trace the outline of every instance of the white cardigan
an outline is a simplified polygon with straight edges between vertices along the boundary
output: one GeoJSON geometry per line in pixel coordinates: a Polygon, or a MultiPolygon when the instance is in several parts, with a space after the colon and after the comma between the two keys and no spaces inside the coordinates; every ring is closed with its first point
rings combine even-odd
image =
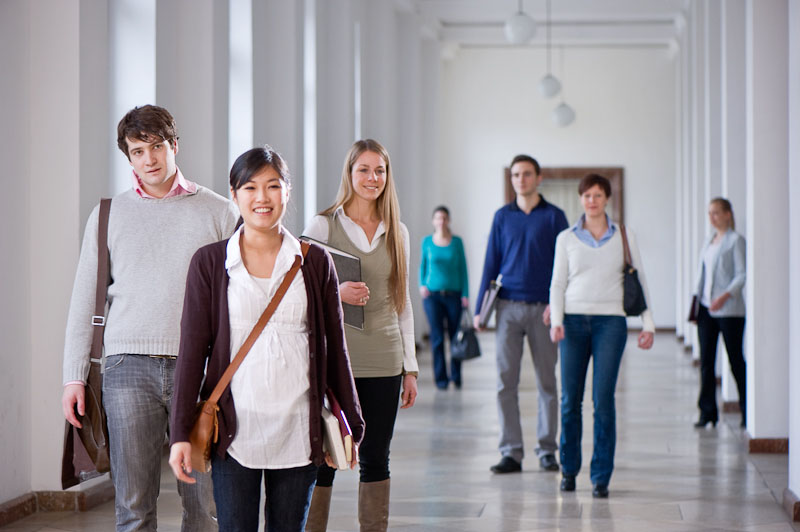
{"type": "MultiPolygon", "coordinates": [[[[562,326],[565,313],[572,314],[605,315],[625,316],[623,305],[623,249],[621,233],[618,227],[611,239],[599,248],[593,248],[580,241],[571,227],[563,231],[557,236],[553,272],[550,289],[551,326],[562,326]]],[[[655,325],[652,317],[651,302],[635,236],[631,230],[626,228],[633,266],[638,270],[638,277],[644,291],[648,307],[641,316],[644,330],[650,332],[655,332],[655,325]]]]}

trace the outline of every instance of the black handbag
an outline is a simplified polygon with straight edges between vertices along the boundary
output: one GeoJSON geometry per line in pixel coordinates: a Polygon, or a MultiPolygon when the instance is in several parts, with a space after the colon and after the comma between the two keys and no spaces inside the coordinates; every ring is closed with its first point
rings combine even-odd
{"type": "Polygon", "coordinates": [[[90,352],[90,368],[88,373],[84,395],[85,411],[84,416],[78,416],[83,428],[73,427],[67,420],[65,424],[65,435],[62,459],[62,488],[66,489],[82,482],[100,475],[110,470],[110,450],[106,415],[102,401],[102,380],[101,365],[103,353],[103,338],[106,300],[109,277],[109,257],[107,243],[108,223],[111,199],[101,199],[98,220],[98,259],[96,289],[95,314],[92,318],[93,336],[90,352]]]}
{"type": "Polygon", "coordinates": [[[451,358],[458,360],[467,360],[477,358],[481,356],[481,351],[476,332],[472,324],[469,319],[469,313],[465,308],[462,312],[462,317],[460,326],[455,338],[451,343],[451,358]]]}
{"type": "Polygon", "coordinates": [[[637,270],[633,267],[631,257],[626,231],[624,225],[620,224],[621,235],[623,242],[624,259],[623,278],[623,287],[624,291],[623,302],[624,311],[627,316],[640,316],[647,308],[644,292],[640,283],[637,270]]]}

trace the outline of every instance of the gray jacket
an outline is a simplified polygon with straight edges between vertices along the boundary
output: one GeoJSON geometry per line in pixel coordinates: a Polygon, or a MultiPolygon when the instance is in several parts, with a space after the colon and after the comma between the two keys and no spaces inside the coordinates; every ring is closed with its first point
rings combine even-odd
{"type": "MultiPolygon", "coordinates": [[[[746,244],[744,237],[729,229],[724,235],[709,278],[711,283],[711,296],[712,300],[727,292],[731,296],[718,311],[708,311],[712,317],[745,317],[745,307],[743,291],[746,278],[745,249],[746,244]]],[[[702,294],[708,273],[704,267],[703,256],[713,237],[712,235],[707,241],[700,255],[700,261],[697,278],[696,293],[698,297],[702,294]]]]}

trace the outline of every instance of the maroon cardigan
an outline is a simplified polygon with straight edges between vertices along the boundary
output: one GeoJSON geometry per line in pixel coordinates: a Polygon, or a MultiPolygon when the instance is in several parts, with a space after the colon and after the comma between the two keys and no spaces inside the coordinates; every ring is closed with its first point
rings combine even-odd
{"type": "MultiPolygon", "coordinates": [[[[231,361],[227,289],[229,279],[225,265],[228,239],[200,248],[193,256],[188,273],[181,327],[181,340],[175,375],[170,431],[171,443],[188,441],[193,424],[198,396],[207,399],[231,361]]],[[[308,297],[310,409],[310,427],[311,461],[317,465],[323,464],[321,412],[325,390],[330,387],[347,417],[356,442],[360,442],[364,432],[364,423],[347,352],[342,321],[342,310],[338,290],[338,280],[331,257],[324,249],[312,243],[301,269],[308,297]]],[[[223,458],[237,430],[234,402],[229,385],[219,399],[219,437],[215,452],[223,458]]]]}

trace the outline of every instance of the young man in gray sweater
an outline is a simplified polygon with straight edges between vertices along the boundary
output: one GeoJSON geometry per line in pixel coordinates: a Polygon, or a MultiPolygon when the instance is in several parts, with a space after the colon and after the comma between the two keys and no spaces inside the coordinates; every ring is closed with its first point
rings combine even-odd
{"type": "MultiPolygon", "coordinates": [[[[197,248],[229,237],[239,217],[231,201],[185,178],[176,165],[178,138],[174,119],[166,109],[146,104],[128,112],[118,125],[118,146],[132,165],[132,188],[112,198],[108,230],[110,273],[107,298],[108,308],[104,337],[105,368],[102,397],[108,420],[112,476],[116,492],[116,531],[157,530],[157,501],[160,483],[161,457],[168,425],[173,387],[173,376],[180,343],[180,323],[188,265],[197,248]]],[[[98,207],[94,208],[87,222],[70,305],[65,342],[62,407],[67,420],[76,427],[81,425],[75,413],[84,414],[84,384],[88,373],[97,270],[98,207]]],[[[210,474],[196,474],[197,484],[177,483],[183,506],[182,531],[201,532],[217,530],[210,474]]]]}

